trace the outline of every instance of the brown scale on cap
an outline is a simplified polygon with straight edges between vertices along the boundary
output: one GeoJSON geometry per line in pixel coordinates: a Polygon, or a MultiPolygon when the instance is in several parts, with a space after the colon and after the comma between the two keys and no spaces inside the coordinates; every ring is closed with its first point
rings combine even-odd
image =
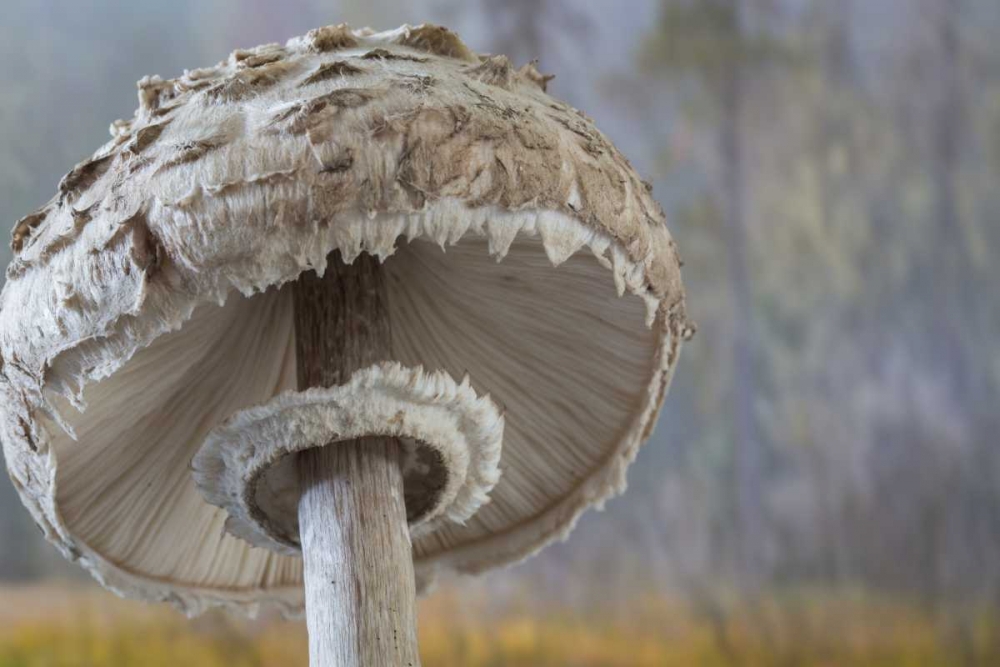
{"type": "Polygon", "coordinates": [[[62,178],[58,186],[61,198],[65,200],[71,200],[89,188],[101,178],[111,165],[114,155],[108,154],[97,158],[93,158],[79,164],[62,178]]]}
{"type": "Polygon", "coordinates": [[[284,53],[280,50],[276,50],[260,52],[256,50],[243,51],[238,49],[231,54],[231,60],[236,67],[242,69],[256,68],[278,62],[283,59],[284,53]]]}
{"type": "Polygon", "coordinates": [[[513,68],[509,59],[503,55],[487,57],[480,64],[465,70],[470,76],[484,83],[508,90],[512,87],[515,75],[513,68]]]}
{"type": "Polygon", "coordinates": [[[346,61],[340,60],[321,64],[313,70],[311,74],[302,81],[298,86],[302,87],[326,81],[332,79],[353,76],[363,74],[364,70],[346,61]]]}
{"type": "Polygon", "coordinates": [[[294,135],[299,135],[327,121],[340,110],[362,107],[376,99],[377,91],[360,88],[339,88],[329,93],[295,104],[272,117],[268,124],[269,129],[294,135]]]}
{"type": "Polygon", "coordinates": [[[12,230],[10,247],[15,253],[19,253],[22,249],[34,230],[48,215],[49,209],[44,209],[28,215],[18,221],[12,230]]]}
{"type": "Polygon", "coordinates": [[[476,61],[477,57],[454,32],[442,26],[428,25],[423,25],[404,31],[401,37],[395,42],[398,44],[437,55],[469,61],[476,61]]]}
{"type": "Polygon", "coordinates": [[[227,141],[226,135],[222,134],[212,138],[188,141],[174,146],[170,155],[156,168],[158,173],[198,161],[208,154],[224,146],[227,141]]]}
{"type": "Polygon", "coordinates": [[[132,139],[124,146],[122,150],[136,156],[152,145],[158,139],[169,124],[170,120],[160,123],[144,126],[135,132],[132,139]]]}
{"type": "Polygon", "coordinates": [[[212,86],[204,91],[205,100],[211,103],[231,103],[247,99],[257,95],[278,83],[280,79],[280,72],[276,72],[273,66],[267,69],[263,68],[243,71],[212,86]]]}
{"type": "Polygon", "coordinates": [[[537,61],[533,61],[528,63],[518,70],[518,73],[523,79],[532,83],[545,92],[547,91],[548,82],[554,79],[556,75],[546,75],[541,73],[537,68],[537,61]]]}
{"type": "Polygon", "coordinates": [[[361,58],[365,60],[400,61],[418,62],[419,63],[427,62],[427,58],[418,57],[403,53],[393,52],[383,48],[376,48],[363,54],[361,58]]]}
{"type": "Polygon", "coordinates": [[[359,43],[346,24],[340,24],[316,29],[308,32],[306,36],[315,51],[321,53],[356,47],[359,43]]]}
{"type": "Polygon", "coordinates": [[[175,83],[173,80],[164,81],[160,76],[148,76],[141,79],[137,82],[138,95],[140,104],[140,111],[152,112],[159,108],[166,102],[170,101],[176,96],[175,83]]]}

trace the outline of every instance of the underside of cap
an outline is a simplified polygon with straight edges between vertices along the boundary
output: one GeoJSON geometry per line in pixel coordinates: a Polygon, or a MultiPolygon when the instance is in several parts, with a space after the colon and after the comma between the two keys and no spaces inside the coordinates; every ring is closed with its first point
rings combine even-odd
{"type": "Polygon", "coordinates": [[[422,582],[439,572],[474,572],[519,560],[568,533],[581,511],[624,489],[624,472],[655,421],[683,340],[689,335],[676,251],[658,207],[628,163],[583,115],[546,95],[538,72],[512,69],[503,59],[475,57],[451,32],[427,26],[374,34],[331,26],[288,43],[235,52],[228,62],[172,80],[144,79],[136,118],[113,126],[117,138],[64,178],[57,198],[14,230],[15,257],[0,302],[0,432],[11,478],[46,536],[109,588],[133,597],[168,600],[192,614],[217,603],[252,611],[265,602],[291,613],[301,609],[301,559],[258,548],[224,531],[231,512],[206,502],[190,473],[191,460],[226,420],[254,406],[282,406],[281,394],[296,388],[292,307],[287,284],[305,270],[323,271],[328,253],[339,248],[346,261],[365,251],[384,260],[393,330],[392,361],[470,380],[470,392],[491,395],[506,416],[499,478],[485,503],[464,524],[448,523],[414,535],[415,568],[422,582]]]}

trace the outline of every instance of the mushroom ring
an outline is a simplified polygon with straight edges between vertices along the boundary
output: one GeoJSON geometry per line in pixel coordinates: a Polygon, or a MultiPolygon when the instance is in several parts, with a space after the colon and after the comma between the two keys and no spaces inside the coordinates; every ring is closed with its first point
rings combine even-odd
{"type": "Polygon", "coordinates": [[[466,377],[460,385],[444,372],[429,373],[395,364],[381,364],[357,371],[346,385],[281,394],[264,405],[243,410],[212,431],[193,462],[195,483],[207,500],[227,510],[226,530],[256,546],[289,555],[301,554],[298,519],[299,485],[293,455],[312,447],[335,446],[340,442],[373,436],[400,437],[406,450],[403,462],[404,492],[409,524],[414,536],[433,533],[442,523],[464,524],[488,499],[489,492],[498,481],[504,419],[490,397],[478,397],[466,377]]]}

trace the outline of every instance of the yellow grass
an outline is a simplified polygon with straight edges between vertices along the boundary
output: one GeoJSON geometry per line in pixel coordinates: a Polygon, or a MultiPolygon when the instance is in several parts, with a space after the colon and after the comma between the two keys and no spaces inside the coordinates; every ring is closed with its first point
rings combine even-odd
{"type": "MultiPolygon", "coordinates": [[[[483,589],[445,590],[420,604],[421,649],[425,667],[444,666],[480,667],[571,665],[575,667],[646,667],[738,665],[904,667],[956,665],[975,660],[975,664],[1000,664],[1000,623],[989,614],[978,614],[962,635],[905,604],[856,596],[802,593],[772,597],[757,605],[716,604],[709,613],[690,605],[659,599],[637,599],[626,605],[591,604],[585,609],[570,610],[542,604],[526,596],[507,596],[499,603],[483,589]]],[[[39,587],[0,590],[0,667],[174,666],[207,667],[290,667],[307,664],[305,631],[301,625],[272,618],[246,622],[215,613],[190,621],[163,607],[126,602],[99,591],[39,587]]]]}

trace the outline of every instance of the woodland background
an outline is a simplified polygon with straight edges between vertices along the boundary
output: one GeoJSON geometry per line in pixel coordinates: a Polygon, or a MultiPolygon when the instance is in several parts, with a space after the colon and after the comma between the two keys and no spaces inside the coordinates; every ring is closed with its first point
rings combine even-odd
{"type": "MultiPolygon", "coordinates": [[[[282,40],[328,22],[385,28],[428,21],[450,25],[477,51],[509,54],[517,65],[537,57],[543,71],[558,74],[549,91],[587,112],[654,186],[684,257],[690,309],[700,331],[685,351],[657,430],[630,473],[630,492],[584,520],[571,538],[527,564],[443,591],[426,602],[421,630],[427,665],[1000,664],[1000,261],[1000,4],[995,0],[342,0],[87,0],[4,0],[0,18],[0,215],[9,225],[48,199],[62,174],[104,141],[110,120],[129,116],[136,105],[134,81],[148,73],[168,75],[223,59],[233,47],[282,40]]],[[[161,636],[165,665],[190,643],[189,664],[286,664],[301,639],[297,625],[243,624],[214,616],[191,625],[163,610],[144,610],[96,593],[40,539],[5,477],[0,487],[0,602],[0,656],[0,666],[130,664],[132,643],[161,636]]]]}

